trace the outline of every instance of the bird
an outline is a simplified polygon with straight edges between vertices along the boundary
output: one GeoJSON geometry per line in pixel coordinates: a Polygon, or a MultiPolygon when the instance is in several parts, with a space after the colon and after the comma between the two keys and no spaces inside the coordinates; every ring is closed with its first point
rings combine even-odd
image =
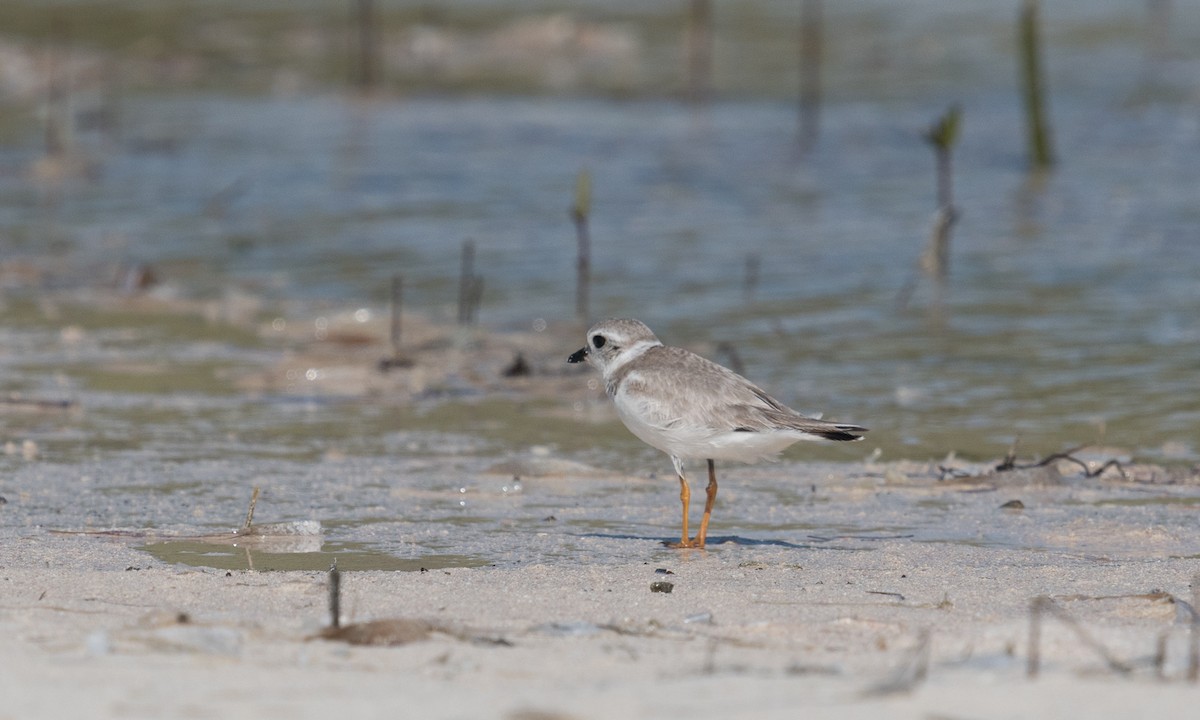
{"type": "Polygon", "coordinates": [[[751,463],[776,458],[780,452],[799,440],[860,441],[867,427],[807,417],[785,406],[752,382],[732,370],[682,348],[664,345],[646,324],[633,318],[610,318],[599,321],[586,332],[585,346],[568,356],[567,363],[587,362],[602,373],[605,389],[624,425],[640,440],[670,456],[681,486],[682,520],[681,541],[665,543],[672,548],[704,548],[718,487],[715,469],[715,460],[751,463]],[[688,537],[690,489],[684,470],[684,460],[706,460],[708,473],[705,508],[697,535],[688,537]]]}

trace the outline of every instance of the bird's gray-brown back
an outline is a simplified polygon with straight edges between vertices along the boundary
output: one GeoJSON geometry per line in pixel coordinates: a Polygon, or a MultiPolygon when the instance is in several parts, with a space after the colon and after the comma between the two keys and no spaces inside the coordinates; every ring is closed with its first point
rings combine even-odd
{"type": "Polygon", "coordinates": [[[618,368],[608,379],[609,394],[624,392],[635,398],[645,420],[663,428],[678,424],[720,431],[760,432],[787,429],[822,434],[842,428],[846,431],[856,430],[855,426],[841,426],[803,416],[780,403],[750,381],[728,369],[682,348],[659,346],[647,349],[636,361],[618,368]]]}

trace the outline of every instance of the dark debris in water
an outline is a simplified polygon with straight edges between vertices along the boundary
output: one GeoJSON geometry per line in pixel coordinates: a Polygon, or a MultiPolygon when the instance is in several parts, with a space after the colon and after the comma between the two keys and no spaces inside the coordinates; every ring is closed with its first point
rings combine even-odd
{"type": "Polygon", "coordinates": [[[0,409],[34,411],[45,411],[68,410],[77,406],[75,401],[67,399],[28,398],[18,393],[11,393],[0,398],[0,409]]]}
{"type": "Polygon", "coordinates": [[[471,644],[500,647],[510,647],[514,644],[505,638],[469,630],[457,628],[412,618],[386,618],[367,622],[327,627],[308,639],[321,639],[342,642],[352,645],[384,647],[396,647],[429,640],[436,635],[442,635],[471,644]]]}
{"type": "Polygon", "coordinates": [[[518,352],[513,361],[509,366],[504,369],[502,373],[504,377],[524,377],[532,374],[532,368],[526,360],[523,354],[518,352]]]}
{"type": "Polygon", "coordinates": [[[405,356],[396,356],[392,357],[386,357],[380,360],[377,366],[379,371],[385,374],[393,369],[405,369],[412,368],[415,364],[414,360],[405,356]]]}
{"type": "Polygon", "coordinates": [[[394,618],[325,628],[316,636],[322,639],[341,641],[353,645],[388,646],[398,646],[427,640],[437,628],[425,621],[412,619],[394,618]]]}

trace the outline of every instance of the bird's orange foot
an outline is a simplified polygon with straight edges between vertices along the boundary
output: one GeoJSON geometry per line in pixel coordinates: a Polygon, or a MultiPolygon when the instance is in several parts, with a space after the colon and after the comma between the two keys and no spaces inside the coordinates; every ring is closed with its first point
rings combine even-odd
{"type": "Polygon", "coordinates": [[[678,542],[663,541],[665,546],[672,549],[704,549],[704,542],[697,539],[690,539],[688,540],[682,540],[678,542]]]}

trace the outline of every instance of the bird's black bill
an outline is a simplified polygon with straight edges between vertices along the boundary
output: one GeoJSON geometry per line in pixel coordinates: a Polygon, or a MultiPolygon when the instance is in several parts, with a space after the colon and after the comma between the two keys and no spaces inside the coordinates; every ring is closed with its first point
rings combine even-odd
{"type": "Polygon", "coordinates": [[[585,360],[588,353],[586,347],[584,347],[570,355],[567,360],[568,363],[577,363],[582,362],[585,360]]]}

